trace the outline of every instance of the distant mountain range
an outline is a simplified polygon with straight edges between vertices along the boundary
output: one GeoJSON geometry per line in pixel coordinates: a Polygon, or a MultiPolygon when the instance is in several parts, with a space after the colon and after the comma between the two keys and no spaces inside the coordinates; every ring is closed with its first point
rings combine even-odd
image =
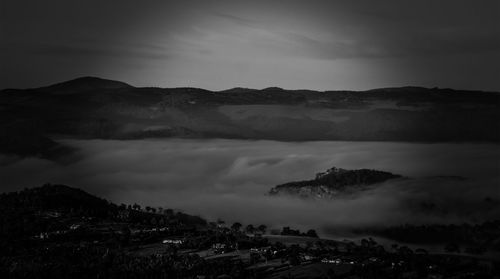
{"type": "Polygon", "coordinates": [[[30,89],[7,89],[0,91],[0,126],[2,130],[0,138],[0,152],[29,156],[53,157],[69,151],[52,140],[55,135],[75,138],[126,139],[156,138],[161,137],[253,139],[262,139],[286,141],[331,140],[356,141],[425,141],[429,142],[470,141],[500,142],[500,94],[495,92],[468,91],[447,89],[412,87],[386,88],[363,91],[330,91],[290,90],[274,87],[262,89],[235,88],[222,91],[212,91],[196,88],[161,88],[149,87],[137,88],[122,82],[90,77],[85,77],[45,87],[30,89]]]}
{"type": "Polygon", "coordinates": [[[306,198],[312,198],[331,199],[347,193],[350,193],[362,190],[366,187],[374,184],[381,183],[390,179],[400,178],[402,176],[387,172],[367,169],[349,170],[333,167],[324,172],[317,173],[315,179],[291,182],[290,182],[273,187],[269,193],[272,195],[288,195],[306,198]]]}

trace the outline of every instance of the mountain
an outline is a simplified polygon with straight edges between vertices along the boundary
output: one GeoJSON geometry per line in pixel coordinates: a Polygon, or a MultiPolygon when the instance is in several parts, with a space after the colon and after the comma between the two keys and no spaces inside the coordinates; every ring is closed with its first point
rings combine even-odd
{"type": "Polygon", "coordinates": [[[25,156],[37,156],[49,158],[68,149],[58,148],[53,135],[84,139],[135,139],[160,137],[254,139],[290,141],[334,140],[353,141],[404,141],[449,142],[479,141],[484,142],[500,142],[500,94],[496,92],[469,91],[437,88],[408,87],[375,89],[366,91],[331,91],[289,90],[271,86],[261,90],[255,89],[235,88],[223,91],[213,91],[196,88],[178,88],[134,87],[122,82],[90,77],[84,77],[53,85],[32,89],[8,89],[0,91],[0,152],[25,156]]]}
{"type": "Polygon", "coordinates": [[[123,82],[105,79],[100,78],[96,77],[91,77],[83,77],[60,83],[49,86],[41,89],[50,92],[65,92],[72,93],[86,91],[108,89],[129,89],[134,87],[123,82]]]}
{"type": "Polygon", "coordinates": [[[296,196],[304,198],[334,198],[339,195],[356,191],[361,190],[370,185],[381,183],[390,179],[400,178],[401,176],[387,172],[367,169],[349,170],[333,167],[324,172],[317,173],[315,178],[311,180],[307,180],[290,182],[273,187],[269,193],[272,195],[283,195],[281,194],[296,196]]]}

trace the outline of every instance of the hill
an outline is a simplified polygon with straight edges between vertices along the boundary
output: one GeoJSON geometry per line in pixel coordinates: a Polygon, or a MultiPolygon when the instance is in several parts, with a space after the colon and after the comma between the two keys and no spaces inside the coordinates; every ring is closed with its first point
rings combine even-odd
{"type": "Polygon", "coordinates": [[[279,195],[284,194],[302,197],[305,198],[332,198],[345,193],[360,190],[367,186],[383,182],[387,180],[401,177],[400,175],[396,175],[388,172],[366,169],[352,170],[348,170],[334,167],[326,171],[318,173],[315,178],[311,180],[297,181],[278,185],[272,188],[269,193],[272,195],[279,195]]]}
{"type": "Polygon", "coordinates": [[[81,77],[68,81],[60,83],[55,84],[41,89],[49,92],[58,92],[73,93],[78,92],[95,90],[104,89],[129,89],[134,87],[123,82],[105,79],[100,78],[96,77],[81,77]]]}
{"type": "Polygon", "coordinates": [[[135,224],[148,224],[152,219],[161,220],[167,218],[171,223],[180,224],[184,226],[206,225],[206,221],[202,218],[171,210],[166,210],[168,216],[161,212],[156,213],[156,208],[154,212],[149,206],[141,210],[141,206],[137,204],[127,206],[123,204],[119,206],[106,200],[90,194],[80,189],[67,186],[46,184],[40,187],[25,189],[18,192],[4,193],[0,194],[0,238],[8,239],[12,238],[19,239],[25,237],[31,237],[41,232],[67,230],[73,224],[82,220],[98,220],[112,222],[121,222],[125,221],[135,224]]]}
{"type": "Polygon", "coordinates": [[[56,185],[46,184],[40,187],[26,189],[19,192],[4,193],[0,195],[0,211],[3,212],[10,210],[17,210],[21,209],[25,210],[42,211],[53,211],[66,212],[78,210],[85,211],[89,211],[90,215],[103,215],[108,211],[112,204],[103,199],[99,198],[79,189],[63,185],[56,185]]]}

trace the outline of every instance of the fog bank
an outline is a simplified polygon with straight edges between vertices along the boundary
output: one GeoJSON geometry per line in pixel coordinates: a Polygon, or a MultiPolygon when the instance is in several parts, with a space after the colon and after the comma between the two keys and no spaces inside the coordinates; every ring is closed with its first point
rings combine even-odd
{"type": "Polygon", "coordinates": [[[228,223],[238,221],[243,223],[266,224],[270,227],[289,225],[301,228],[312,228],[353,227],[410,223],[419,223],[479,221],[500,216],[500,192],[498,188],[500,184],[500,147],[493,144],[431,144],[375,142],[289,142],[230,140],[192,140],[171,139],[167,140],[141,140],[127,141],[105,140],[64,140],[63,143],[79,149],[78,159],[64,164],[33,158],[22,159],[0,155],[0,179],[2,192],[37,186],[48,182],[64,184],[80,188],[118,203],[139,203],[146,205],[174,208],[211,219],[222,218],[228,223]],[[392,172],[409,178],[389,181],[356,195],[331,201],[308,201],[292,198],[266,196],[267,191],[276,184],[312,178],[317,173],[333,166],[349,169],[368,168],[392,172]]]}

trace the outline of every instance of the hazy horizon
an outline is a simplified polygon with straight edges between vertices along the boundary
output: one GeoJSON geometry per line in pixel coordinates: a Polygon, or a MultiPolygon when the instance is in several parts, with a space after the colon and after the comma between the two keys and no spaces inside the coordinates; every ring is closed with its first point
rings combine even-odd
{"type": "Polygon", "coordinates": [[[450,88],[474,90],[500,91],[497,74],[500,70],[500,29],[498,23],[499,1],[386,1],[382,2],[364,1],[239,1],[148,1],[139,5],[129,0],[116,3],[92,0],[76,3],[59,0],[46,2],[2,0],[0,12],[0,59],[1,63],[0,88],[30,88],[58,82],[80,76],[96,76],[125,81],[138,86],[183,87],[197,87],[216,91],[236,87],[257,88],[276,87],[318,90],[363,90],[386,87],[413,86],[450,88]]]}
{"type": "MultiPolygon", "coordinates": [[[[420,88],[431,89],[436,87],[428,87],[413,85],[402,85],[400,86],[391,86],[374,88],[370,88],[357,90],[337,89],[315,90],[307,88],[284,88],[275,86],[271,86],[259,88],[253,88],[238,86],[228,88],[224,88],[219,90],[212,90],[208,89],[189,86],[165,87],[158,87],[163,89],[188,88],[196,88],[214,92],[220,92],[228,90],[242,88],[240,89],[259,90],[263,90],[269,88],[279,88],[284,90],[297,91],[304,90],[321,92],[338,91],[345,91],[360,92],[378,89],[405,88],[420,88]]],[[[125,83],[133,87],[138,88],[148,88],[157,87],[157,86],[144,85],[142,86],[137,86],[128,82],[124,80],[115,80],[108,78],[104,77],[92,76],[76,76],[78,77],[71,78],[67,80],[57,81],[53,83],[47,84],[42,84],[38,86],[26,88],[22,87],[16,88],[0,88],[0,90],[15,89],[34,89],[41,88],[58,84],[86,78],[93,78],[121,82],[125,83]]],[[[465,89],[463,88],[442,88],[438,87],[440,89],[448,89],[460,91],[474,91],[479,92],[500,93],[500,89],[496,91],[494,90],[465,89]]]]}

